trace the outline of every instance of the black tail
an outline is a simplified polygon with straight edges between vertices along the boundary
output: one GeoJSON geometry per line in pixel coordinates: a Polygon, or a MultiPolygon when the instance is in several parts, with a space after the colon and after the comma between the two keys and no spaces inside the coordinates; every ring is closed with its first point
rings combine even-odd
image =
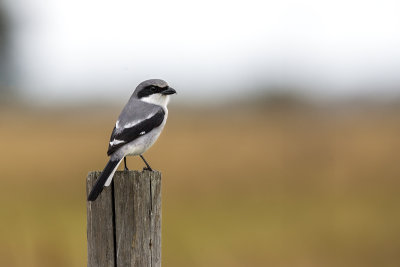
{"type": "Polygon", "coordinates": [[[92,201],[96,200],[100,193],[102,192],[104,185],[109,177],[110,175],[116,167],[119,164],[120,160],[109,160],[109,161],[105,167],[99,178],[97,179],[96,183],[93,187],[88,197],[88,201],[92,201]]]}

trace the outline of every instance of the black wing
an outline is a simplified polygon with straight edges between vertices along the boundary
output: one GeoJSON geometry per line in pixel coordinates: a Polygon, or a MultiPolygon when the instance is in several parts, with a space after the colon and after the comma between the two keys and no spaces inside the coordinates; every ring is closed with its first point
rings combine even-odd
{"type": "Polygon", "coordinates": [[[165,113],[161,107],[160,110],[151,117],[142,121],[131,127],[127,128],[123,128],[122,131],[117,133],[117,129],[114,127],[113,131],[111,135],[108,149],[107,154],[109,156],[121,147],[126,144],[133,141],[139,137],[146,134],[155,128],[161,125],[164,119],[165,113]]]}

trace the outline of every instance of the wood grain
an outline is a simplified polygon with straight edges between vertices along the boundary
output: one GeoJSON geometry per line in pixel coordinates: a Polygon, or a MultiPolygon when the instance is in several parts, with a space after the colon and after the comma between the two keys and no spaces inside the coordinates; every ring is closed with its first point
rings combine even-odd
{"type": "Polygon", "coordinates": [[[161,201],[161,173],[157,172],[151,172],[151,191],[152,191],[151,195],[152,199],[151,220],[151,240],[152,262],[152,266],[161,266],[161,225],[162,211],[161,206],[162,202],[161,201]]]}
{"type": "MultiPolygon", "coordinates": [[[[87,202],[87,228],[88,250],[88,267],[108,266],[113,267],[115,266],[114,258],[114,236],[113,231],[114,227],[113,222],[112,186],[105,188],[95,202],[87,202]]],[[[96,180],[100,176],[101,172],[98,171],[94,172],[90,172],[87,178],[87,195],[88,195],[96,180]]]]}
{"type": "MultiPolygon", "coordinates": [[[[113,189],[106,188],[97,200],[88,204],[88,266],[148,266],[155,267],[161,266],[161,173],[156,171],[117,171],[114,176],[113,189]],[[108,232],[103,235],[109,239],[105,240],[93,234],[89,235],[94,229],[108,232]],[[107,260],[92,259],[107,250],[108,250],[107,256],[107,260]],[[92,227],[96,214],[101,214],[101,220],[94,224],[97,228],[92,227]],[[111,215],[111,228],[108,220],[106,224],[105,214],[111,215]],[[92,225],[89,232],[89,220],[92,225]],[[115,263],[113,262],[114,256],[115,249],[115,263]],[[104,244],[98,244],[98,242],[104,242],[104,244]],[[91,265],[91,261],[96,262],[91,265]],[[112,245],[108,244],[111,240],[112,245]]],[[[97,178],[100,172],[91,172],[88,177],[88,184],[93,185],[92,176],[97,178]]]]}

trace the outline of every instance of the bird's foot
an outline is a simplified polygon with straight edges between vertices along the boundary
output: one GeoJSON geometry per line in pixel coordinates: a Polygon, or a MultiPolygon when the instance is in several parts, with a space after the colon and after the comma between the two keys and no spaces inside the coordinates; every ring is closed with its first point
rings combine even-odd
{"type": "Polygon", "coordinates": [[[126,163],[126,157],[124,157],[124,171],[129,171],[129,170],[126,163]]]}
{"type": "Polygon", "coordinates": [[[143,170],[144,171],[153,171],[152,168],[148,167],[144,167],[143,170]]]}

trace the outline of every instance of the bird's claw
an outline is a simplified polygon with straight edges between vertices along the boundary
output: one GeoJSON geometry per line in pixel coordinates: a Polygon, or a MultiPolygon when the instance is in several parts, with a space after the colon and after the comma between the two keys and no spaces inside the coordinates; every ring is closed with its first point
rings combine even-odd
{"type": "Polygon", "coordinates": [[[152,169],[148,167],[144,167],[143,170],[144,171],[154,171],[152,169]]]}

